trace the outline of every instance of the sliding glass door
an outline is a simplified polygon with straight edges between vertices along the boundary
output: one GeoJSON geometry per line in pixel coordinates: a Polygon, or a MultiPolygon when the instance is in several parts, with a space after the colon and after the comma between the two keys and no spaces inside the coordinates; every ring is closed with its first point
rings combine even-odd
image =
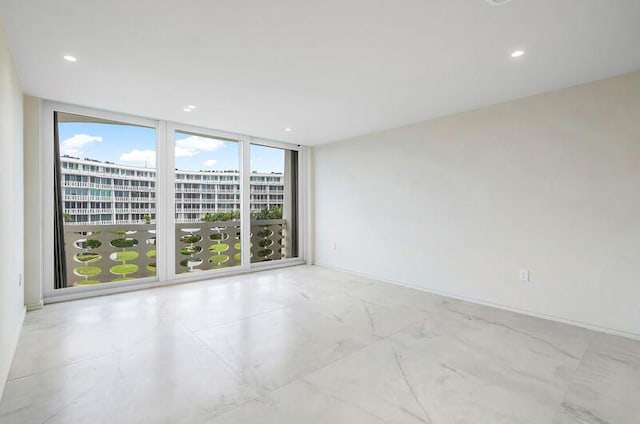
{"type": "Polygon", "coordinates": [[[50,287],[45,287],[45,298],[74,293],[78,295],[98,290],[200,279],[209,275],[224,274],[301,261],[301,180],[299,147],[196,127],[51,103],[43,111],[43,123],[51,128],[50,144],[44,144],[45,157],[53,166],[43,168],[43,189],[44,246],[53,246],[53,255],[46,255],[48,247],[43,250],[44,267],[55,270],[50,287]]]}
{"type": "Polygon", "coordinates": [[[156,273],[156,132],[155,128],[67,113],[56,112],[54,120],[55,130],[55,185],[56,252],[58,264],[54,288],[60,289],[154,277],[156,273]]]}
{"type": "Polygon", "coordinates": [[[251,263],[274,261],[298,257],[298,152],[294,150],[257,144],[252,144],[250,151],[250,163],[251,167],[250,182],[251,251],[251,263]]]}
{"type": "Polygon", "coordinates": [[[198,272],[208,270],[238,267],[242,264],[241,245],[241,220],[240,152],[239,141],[231,139],[181,131],[174,131],[175,185],[175,269],[177,274],[198,272]]]}

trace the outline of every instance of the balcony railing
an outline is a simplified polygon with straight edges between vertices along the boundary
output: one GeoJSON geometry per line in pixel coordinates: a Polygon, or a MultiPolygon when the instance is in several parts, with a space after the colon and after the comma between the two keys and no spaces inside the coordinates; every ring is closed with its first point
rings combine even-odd
{"type": "Polygon", "coordinates": [[[103,189],[107,189],[111,190],[115,187],[111,184],[94,183],[88,182],[68,181],[64,181],[63,183],[63,187],[73,187],[88,188],[103,189]]]}
{"type": "Polygon", "coordinates": [[[61,174],[71,174],[86,175],[102,177],[111,178],[135,178],[135,179],[151,181],[155,182],[156,178],[155,176],[144,176],[128,175],[124,172],[112,172],[94,171],[82,169],[61,168],[61,174]]]}
{"type": "Polygon", "coordinates": [[[65,207],[64,212],[65,213],[75,215],[103,214],[110,213],[111,213],[112,210],[108,208],[103,209],[97,208],[72,208],[66,209],[65,207]]]}
{"type": "MultiPolygon", "coordinates": [[[[64,225],[67,272],[67,286],[89,285],[148,277],[156,276],[156,245],[155,224],[130,224],[98,225],[90,223],[74,223],[64,225]]],[[[238,266],[241,264],[241,238],[240,221],[203,222],[199,220],[194,220],[198,222],[176,224],[175,261],[176,273],[184,273],[238,266]]],[[[282,219],[251,221],[250,254],[252,263],[286,258],[286,220],[282,219]]]]}
{"type": "Polygon", "coordinates": [[[107,214],[111,214],[115,213],[122,214],[134,213],[139,214],[153,214],[157,212],[155,208],[114,208],[65,208],[64,213],[75,215],[107,214]]]}
{"type": "Polygon", "coordinates": [[[121,281],[152,276],[156,274],[155,253],[155,224],[144,224],[130,225],[65,225],[65,249],[67,268],[67,286],[100,284],[104,282],[121,281]]]}
{"type": "Polygon", "coordinates": [[[113,197],[109,196],[105,196],[87,195],[80,195],[64,194],[62,199],[71,201],[75,200],[86,201],[111,201],[113,197]]]}
{"type": "MultiPolygon", "coordinates": [[[[118,224],[119,222],[112,219],[110,220],[100,220],[99,222],[93,221],[76,221],[72,220],[69,225],[73,225],[82,226],[86,231],[86,226],[94,226],[99,225],[101,226],[106,225],[110,225],[115,223],[118,224]]],[[[125,222],[130,224],[130,221],[125,222]]]]}
{"type": "MultiPolygon", "coordinates": [[[[241,240],[240,221],[222,221],[207,223],[185,223],[176,225],[176,272],[180,273],[237,266],[241,265],[241,240]]],[[[286,221],[282,219],[276,220],[257,220],[251,221],[251,243],[250,250],[251,262],[258,262],[282,259],[285,255],[284,246],[286,221]]]]}

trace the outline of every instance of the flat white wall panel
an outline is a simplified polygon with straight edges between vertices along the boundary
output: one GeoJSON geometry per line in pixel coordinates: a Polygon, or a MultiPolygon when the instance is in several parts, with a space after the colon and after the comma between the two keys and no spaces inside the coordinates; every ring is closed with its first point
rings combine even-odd
{"type": "Polygon", "coordinates": [[[0,244],[1,248],[0,261],[0,396],[1,396],[11,363],[24,316],[24,299],[23,288],[19,280],[23,272],[23,210],[23,120],[23,96],[3,31],[0,25],[0,176],[0,198],[2,202],[0,209],[0,244]]]}
{"type": "Polygon", "coordinates": [[[640,336],[640,72],[629,74],[422,123],[315,147],[315,181],[316,263],[449,294],[640,336]],[[530,282],[518,281],[518,269],[530,270],[530,282]]]}
{"type": "Polygon", "coordinates": [[[25,303],[29,310],[41,308],[43,299],[42,282],[43,267],[42,262],[42,249],[40,245],[32,242],[42,240],[43,224],[42,207],[41,174],[41,114],[41,99],[30,96],[24,96],[24,107],[23,111],[24,127],[24,196],[25,208],[24,223],[25,239],[31,241],[28,250],[28,265],[25,269],[24,282],[25,303]]]}

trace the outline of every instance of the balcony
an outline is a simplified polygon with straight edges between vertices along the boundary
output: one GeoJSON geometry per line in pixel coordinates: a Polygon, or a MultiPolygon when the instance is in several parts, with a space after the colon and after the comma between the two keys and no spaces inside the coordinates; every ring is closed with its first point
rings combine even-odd
{"type": "Polygon", "coordinates": [[[63,187],[77,187],[88,188],[90,183],[86,182],[72,181],[64,181],[63,183],[63,187]]]}
{"type": "MultiPolygon", "coordinates": [[[[123,281],[156,276],[155,224],[131,224],[97,225],[90,223],[80,224],[64,225],[68,287],[123,281]]],[[[175,260],[176,274],[239,266],[241,262],[241,248],[240,221],[203,222],[199,219],[191,223],[181,223],[176,225],[175,260]]],[[[286,220],[280,219],[256,220],[251,222],[251,238],[250,254],[252,263],[282,259],[286,257],[286,220]]]]}
{"type": "MultiPolygon", "coordinates": [[[[188,218],[178,217],[176,220],[176,222],[183,223],[198,224],[202,222],[200,218],[188,218]]],[[[178,214],[182,215],[184,214],[180,211],[178,211],[178,214]]]]}
{"type": "Polygon", "coordinates": [[[85,195],[78,195],[64,194],[63,197],[64,200],[73,201],[111,201],[113,197],[109,196],[105,196],[85,195]]]}
{"type": "MultiPolygon", "coordinates": [[[[114,220],[103,220],[98,224],[97,222],[93,221],[75,221],[68,223],[71,225],[77,226],[81,226],[86,229],[88,227],[86,226],[106,225],[110,225],[114,224],[114,220]]],[[[115,221],[116,224],[119,221],[115,221]]]]}
{"type": "Polygon", "coordinates": [[[113,209],[107,208],[71,208],[69,209],[64,209],[64,213],[75,215],[82,215],[103,214],[111,214],[113,209]]]}
{"type": "Polygon", "coordinates": [[[65,208],[64,213],[75,215],[81,215],[104,214],[111,214],[115,213],[120,214],[127,214],[131,213],[142,214],[155,214],[156,212],[155,206],[150,208],[85,208],[65,208]]]}

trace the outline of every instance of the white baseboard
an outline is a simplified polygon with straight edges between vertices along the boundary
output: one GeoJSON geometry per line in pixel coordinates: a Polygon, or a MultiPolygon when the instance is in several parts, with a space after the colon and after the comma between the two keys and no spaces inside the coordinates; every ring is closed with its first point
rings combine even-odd
{"type": "Polygon", "coordinates": [[[316,266],[347,273],[358,276],[373,279],[387,283],[401,286],[426,292],[438,295],[504,310],[570,325],[581,327],[589,330],[619,336],[636,340],[640,340],[640,334],[633,333],[626,331],[595,324],[542,313],[479,299],[448,292],[426,288],[409,283],[392,280],[373,275],[357,272],[352,270],[321,263],[317,263],[316,266]]]}
{"type": "Polygon", "coordinates": [[[45,303],[41,300],[40,302],[32,304],[27,304],[26,307],[26,312],[38,310],[43,308],[44,304],[45,303]]]}

